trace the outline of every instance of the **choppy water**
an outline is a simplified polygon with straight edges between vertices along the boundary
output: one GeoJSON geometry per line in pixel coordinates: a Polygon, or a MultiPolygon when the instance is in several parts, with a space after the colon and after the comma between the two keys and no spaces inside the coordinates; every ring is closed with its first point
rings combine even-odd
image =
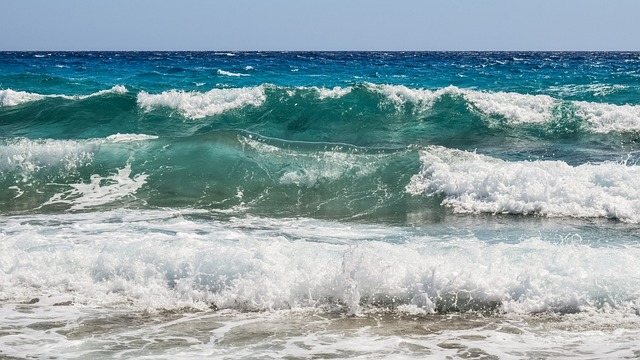
{"type": "Polygon", "coordinates": [[[638,147],[640,124],[640,53],[7,53],[0,56],[0,356],[23,357],[248,358],[486,357],[495,358],[631,357],[640,355],[640,245],[640,172],[638,147]]]}

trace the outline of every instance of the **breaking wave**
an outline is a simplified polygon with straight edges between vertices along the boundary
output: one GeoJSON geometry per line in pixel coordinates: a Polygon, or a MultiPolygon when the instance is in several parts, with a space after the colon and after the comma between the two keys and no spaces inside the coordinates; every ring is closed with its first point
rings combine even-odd
{"type": "Polygon", "coordinates": [[[584,164],[573,167],[562,161],[527,161],[509,162],[473,153],[436,147],[432,147],[421,152],[422,167],[419,173],[413,176],[407,188],[408,192],[415,195],[443,196],[442,204],[460,213],[478,213],[535,215],[555,217],[610,218],[640,224],[640,166],[621,163],[584,164]]]}
{"type": "Polygon", "coordinates": [[[204,93],[200,92],[188,92],[177,90],[166,91],[159,94],[150,94],[144,91],[138,94],[137,100],[140,107],[146,111],[149,111],[156,107],[166,107],[174,109],[187,118],[196,119],[218,114],[222,113],[228,110],[239,108],[249,105],[256,106],[262,105],[265,100],[265,94],[263,85],[257,87],[226,89],[214,89],[204,93]]]}

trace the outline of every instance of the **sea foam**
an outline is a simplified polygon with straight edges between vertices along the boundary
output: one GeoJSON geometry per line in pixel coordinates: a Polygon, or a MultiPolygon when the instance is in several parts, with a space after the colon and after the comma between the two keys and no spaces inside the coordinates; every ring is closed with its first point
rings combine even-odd
{"type": "Polygon", "coordinates": [[[37,101],[45,98],[45,96],[43,95],[21,91],[15,91],[11,89],[7,89],[5,90],[0,90],[0,106],[15,106],[24,103],[33,101],[37,101]]]}
{"type": "Polygon", "coordinates": [[[95,152],[99,149],[100,140],[73,141],[74,140],[55,140],[51,139],[33,140],[23,138],[13,140],[0,144],[0,170],[6,175],[10,172],[19,172],[25,182],[34,172],[41,171],[52,171],[56,169],[67,173],[91,161],[95,152]]]}
{"type": "Polygon", "coordinates": [[[487,115],[499,115],[503,117],[512,124],[543,122],[550,119],[552,114],[551,112],[556,104],[556,100],[547,95],[529,95],[516,93],[500,92],[484,92],[456,89],[452,93],[460,93],[470,103],[470,107],[474,108],[487,115]]]}
{"type": "Polygon", "coordinates": [[[621,132],[640,131],[640,106],[636,105],[619,105],[600,103],[594,103],[581,101],[574,103],[576,107],[576,114],[590,123],[592,130],[600,133],[617,132],[621,132]]]}
{"type": "Polygon", "coordinates": [[[324,99],[329,98],[339,98],[346,95],[350,93],[352,89],[351,87],[337,87],[332,88],[319,87],[313,88],[318,92],[320,100],[324,99]]]}
{"type": "Polygon", "coordinates": [[[54,195],[40,207],[55,204],[69,204],[71,210],[80,210],[110,203],[124,198],[133,196],[138,189],[144,185],[147,177],[147,174],[139,174],[131,176],[132,171],[130,163],[123,168],[118,170],[117,173],[104,177],[95,174],[91,176],[89,183],[80,183],[64,185],[70,189],[54,195]]]}
{"type": "Polygon", "coordinates": [[[542,237],[513,238],[503,242],[485,242],[470,234],[439,237],[417,229],[379,225],[351,224],[304,219],[235,218],[229,221],[192,221],[171,210],[157,211],[130,211],[66,214],[47,217],[45,222],[38,216],[1,219],[4,231],[0,233],[0,295],[5,301],[20,302],[37,297],[42,300],[67,298],[77,305],[120,307],[137,310],[178,309],[186,306],[201,309],[216,308],[257,311],[291,309],[337,310],[357,314],[369,311],[395,311],[419,314],[476,311],[500,311],[517,314],[548,312],[614,312],[620,315],[632,315],[640,297],[638,279],[627,275],[638,272],[638,246],[620,247],[591,246],[569,238],[562,242],[542,237]]]}
{"type": "Polygon", "coordinates": [[[257,87],[222,89],[214,89],[204,93],[200,92],[187,92],[179,90],[171,90],[163,92],[159,94],[150,94],[144,91],[140,92],[137,97],[137,101],[139,106],[146,111],[150,111],[157,107],[168,107],[174,109],[187,118],[196,119],[219,114],[229,110],[239,108],[250,105],[253,106],[259,106],[264,102],[266,97],[263,85],[257,87]]]}
{"type": "Polygon", "coordinates": [[[109,136],[108,135],[106,139],[114,143],[127,142],[131,142],[158,139],[158,136],[153,135],[139,134],[122,134],[118,133],[109,136]]]}
{"type": "Polygon", "coordinates": [[[416,195],[420,194],[431,196],[440,195],[444,197],[442,204],[460,213],[523,214],[532,214],[555,217],[563,216],[593,218],[598,217],[611,218],[633,223],[640,223],[640,166],[617,163],[586,164],[571,166],[561,161],[525,161],[509,162],[473,153],[437,147],[430,147],[421,152],[422,167],[419,173],[413,176],[406,189],[410,193],[416,195]]]}

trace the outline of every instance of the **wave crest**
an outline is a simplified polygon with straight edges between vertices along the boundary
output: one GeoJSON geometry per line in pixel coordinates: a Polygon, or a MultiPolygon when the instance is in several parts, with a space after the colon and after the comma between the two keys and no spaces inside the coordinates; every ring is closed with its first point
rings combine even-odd
{"type": "Polygon", "coordinates": [[[531,214],[555,217],[611,218],[633,223],[640,223],[640,166],[629,166],[618,163],[586,164],[573,167],[561,161],[532,161],[508,162],[473,153],[436,147],[432,147],[421,152],[422,167],[419,173],[413,176],[405,191],[413,195],[422,194],[429,196],[440,195],[444,196],[443,205],[453,208],[454,212],[463,213],[518,214],[524,215],[531,214]]]}
{"type": "Polygon", "coordinates": [[[42,100],[46,98],[60,98],[70,100],[81,100],[93,97],[109,94],[124,94],[128,92],[127,88],[122,85],[114,85],[112,88],[98,91],[94,93],[86,95],[75,95],[53,94],[48,94],[46,95],[21,91],[15,91],[11,89],[0,90],[0,106],[14,106],[30,102],[42,100]]]}
{"type": "MultiPolygon", "coordinates": [[[[222,75],[232,77],[245,77],[250,76],[249,74],[239,73],[235,73],[219,69],[218,68],[217,73],[218,75],[222,75]]],[[[247,70],[249,70],[248,68],[247,70]]]]}
{"type": "Polygon", "coordinates": [[[420,111],[425,111],[431,109],[435,103],[445,95],[464,98],[469,109],[488,116],[498,116],[504,118],[508,125],[516,125],[547,122],[553,120],[555,116],[564,116],[562,111],[555,111],[567,105],[572,110],[570,114],[586,122],[586,128],[593,132],[599,133],[640,131],[640,105],[620,105],[579,101],[565,101],[546,95],[535,95],[510,92],[494,92],[470,90],[451,86],[436,90],[420,89],[414,89],[401,85],[389,85],[367,84],[367,88],[383,95],[399,110],[407,104],[413,104],[420,111]]]}
{"type": "Polygon", "coordinates": [[[187,92],[179,90],[171,90],[163,92],[160,94],[150,94],[144,91],[140,92],[137,97],[137,101],[139,106],[146,111],[150,111],[157,107],[168,107],[178,111],[187,118],[196,119],[219,114],[229,110],[243,107],[248,105],[255,106],[259,106],[263,104],[266,98],[264,86],[257,87],[222,89],[214,89],[204,93],[200,92],[187,92]]]}
{"type": "Polygon", "coordinates": [[[0,90],[0,106],[15,106],[23,103],[41,100],[46,97],[43,95],[21,91],[15,91],[11,89],[7,89],[5,90],[0,90]]]}

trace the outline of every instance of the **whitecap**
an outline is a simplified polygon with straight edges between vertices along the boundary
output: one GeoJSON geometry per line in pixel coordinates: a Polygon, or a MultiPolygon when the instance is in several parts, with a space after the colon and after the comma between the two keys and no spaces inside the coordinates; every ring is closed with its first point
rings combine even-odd
{"type": "Polygon", "coordinates": [[[473,153],[437,147],[430,147],[421,152],[422,167],[419,173],[413,176],[406,188],[407,192],[414,195],[443,196],[442,205],[452,208],[457,213],[517,214],[555,217],[612,218],[632,223],[640,223],[640,166],[617,163],[586,164],[573,166],[561,161],[525,161],[509,162],[473,153]]]}
{"type": "Polygon", "coordinates": [[[333,98],[333,99],[342,97],[343,96],[350,93],[352,89],[351,87],[347,87],[343,88],[337,86],[331,89],[323,87],[316,87],[312,88],[314,89],[319,93],[319,97],[320,99],[333,98]]]}
{"type": "Polygon", "coordinates": [[[636,105],[618,105],[603,103],[596,103],[577,101],[573,103],[576,107],[576,115],[588,121],[593,131],[598,133],[619,132],[640,131],[640,106],[636,105]]]}
{"type": "Polygon", "coordinates": [[[43,95],[21,91],[15,91],[11,89],[7,89],[5,90],[0,90],[0,106],[15,106],[23,103],[41,100],[46,97],[43,95]]]}
{"type": "Polygon", "coordinates": [[[487,115],[499,115],[503,117],[512,124],[544,122],[552,118],[552,109],[557,105],[557,100],[547,95],[534,95],[506,92],[485,92],[456,89],[456,92],[463,94],[464,98],[470,102],[472,108],[476,109],[487,115]]]}
{"type": "Polygon", "coordinates": [[[157,107],[168,107],[177,110],[184,116],[188,118],[195,119],[218,114],[233,109],[241,108],[248,105],[255,106],[260,106],[265,101],[266,97],[264,90],[264,86],[257,87],[218,89],[214,89],[204,93],[200,92],[187,92],[180,90],[171,90],[163,92],[159,94],[150,94],[144,91],[139,93],[137,97],[138,104],[144,111],[149,111],[157,107]]]}
{"type": "MultiPolygon", "coordinates": [[[[567,115],[562,111],[555,111],[564,106],[573,110],[570,114],[585,121],[585,129],[598,133],[640,131],[640,105],[620,105],[580,101],[565,101],[546,95],[535,95],[510,92],[499,92],[479,91],[451,86],[435,90],[423,89],[414,89],[399,85],[366,84],[369,89],[384,95],[399,110],[409,103],[417,107],[418,111],[430,110],[437,100],[445,95],[462,97],[470,110],[485,116],[497,116],[505,120],[506,125],[515,126],[524,124],[543,123],[553,120],[557,113],[567,115]]],[[[611,86],[604,88],[593,86],[588,91],[616,91],[621,88],[617,86],[611,86]]]]}
{"type": "Polygon", "coordinates": [[[19,172],[25,182],[30,177],[32,173],[45,169],[61,168],[70,171],[75,169],[91,161],[101,142],[100,140],[88,140],[84,141],[41,139],[36,140],[24,139],[17,139],[6,142],[0,145],[0,171],[5,172],[19,172]]]}
{"type": "Polygon", "coordinates": [[[219,69],[217,71],[218,76],[219,75],[221,75],[233,77],[243,77],[250,76],[249,74],[239,73],[235,73],[219,69]]]}
{"type": "Polygon", "coordinates": [[[128,92],[127,88],[122,85],[114,85],[112,88],[98,91],[94,93],[86,95],[75,95],[53,94],[46,94],[46,95],[21,91],[15,91],[11,89],[0,90],[0,106],[14,106],[29,102],[41,100],[47,98],[60,98],[70,100],[80,100],[108,94],[124,94],[128,92]]]}

